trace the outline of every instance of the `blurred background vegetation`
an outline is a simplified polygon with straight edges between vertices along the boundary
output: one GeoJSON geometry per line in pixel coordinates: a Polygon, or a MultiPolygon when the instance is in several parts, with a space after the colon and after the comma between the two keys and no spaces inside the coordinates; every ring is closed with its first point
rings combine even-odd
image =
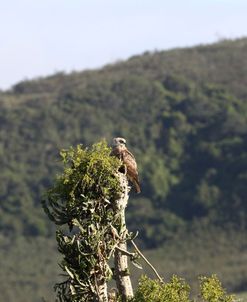
{"type": "Polygon", "coordinates": [[[196,292],[195,280],[199,274],[217,273],[227,289],[236,292],[247,290],[247,205],[246,201],[247,189],[247,39],[227,40],[211,45],[160,52],[146,53],[131,58],[127,61],[106,66],[100,70],[76,72],[70,74],[58,73],[52,76],[18,83],[10,90],[0,92],[0,186],[1,272],[0,277],[2,301],[40,301],[43,296],[48,302],[53,300],[52,285],[59,280],[57,262],[59,257],[55,244],[54,228],[43,212],[40,203],[43,194],[51,185],[61,166],[59,160],[59,149],[78,144],[89,145],[104,138],[110,143],[113,136],[122,136],[126,138],[130,149],[135,155],[138,163],[143,193],[137,196],[132,192],[127,211],[128,226],[131,231],[139,230],[138,242],[166,279],[173,273],[187,278],[196,292]]]}

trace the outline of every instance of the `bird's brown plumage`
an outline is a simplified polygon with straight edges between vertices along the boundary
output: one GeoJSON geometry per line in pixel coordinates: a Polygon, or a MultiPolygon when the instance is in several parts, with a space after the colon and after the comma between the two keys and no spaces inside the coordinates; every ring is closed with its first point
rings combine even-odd
{"type": "Polygon", "coordinates": [[[114,138],[113,141],[113,145],[112,152],[111,154],[119,158],[124,164],[126,168],[127,169],[126,174],[131,183],[133,183],[137,193],[141,192],[140,188],[140,184],[138,174],[137,166],[135,158],[132,153],[128,150],[125,144],[126,144],[126,140],[122,138],[114,138]]]}

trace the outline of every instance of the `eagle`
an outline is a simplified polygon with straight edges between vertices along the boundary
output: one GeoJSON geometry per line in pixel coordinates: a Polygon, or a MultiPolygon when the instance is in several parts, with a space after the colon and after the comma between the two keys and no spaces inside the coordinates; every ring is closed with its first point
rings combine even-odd
{"type": "Polygon", "coordinates": [[[135,158],[131,152],[127,149],[126,145],[126,141],[124,138],[118,137],[113,139],[112,150],[111,155],[115,156],[121,160],[125,166],[126,168],[126,173],[127,177],[134,186],[137,194],[141,192],[139,179],[138,176],[137,164],[135,158]]]}

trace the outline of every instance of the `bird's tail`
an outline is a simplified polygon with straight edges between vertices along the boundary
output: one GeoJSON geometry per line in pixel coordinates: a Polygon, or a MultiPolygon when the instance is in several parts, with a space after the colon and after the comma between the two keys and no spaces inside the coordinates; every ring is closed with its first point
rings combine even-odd
{"type": "Polygon", "coordinates": [[[136,193],[140,193],[141,191],[139,180],[135,179],[133,181],[135,187],[136,193]]]}

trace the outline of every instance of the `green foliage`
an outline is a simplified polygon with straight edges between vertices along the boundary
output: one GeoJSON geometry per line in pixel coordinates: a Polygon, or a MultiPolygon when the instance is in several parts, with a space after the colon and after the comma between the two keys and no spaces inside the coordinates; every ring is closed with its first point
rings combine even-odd
{"type": "Polygon", "coordinates": [[[75,235],[66,235],[62,230],[58,230],[56,238],[58,245],[58,249],[63,256],[63,259],[60,265],[64,272],[66,277],[65,281],[55,285],[57,293],[58,301],[72,301],[76,302],[83,301],[94,301],[97,294],[96,290],[100,282],[104,283],[112,277],[112,272],[109,266],[108,261],[114,251],[116,243],[113,237],[113,229],[117,232],[121,230],[121,224],[120,219],[114,210],[116,199],[119,198],[121,190],[119,181],[116,175],[121,163],[117,158],[110,156],[111,149],[103,142],[93,145],[91,149],[84,148],[80,144],[75,148],[71,148],[67,151],[61,151],[64,167],[64,171],[58,178],[54,186],[48,191],[46,200],[43,201],[43,206],[50,219],[59,225],[63,225],[67,223],[72,227],[76,227],[77,231],[75,235]]]}
{"type": "Polygon", "coordinates": [[[161,283],[157,280],[151,280],[146,276],[142,276],[139,282],[138,287],[132,302],[170,302],[190,302],[189,296],[190,288],[188,284],[186,284],[184,280],[174,275],[168,283],[161,283]]]}
{"type": "Polygon", "coordinates": [[[232,295],[227,295],[225,290],[222,287],[221,283],[215,274],[210,277],[201,277],[200,279],[200,283],[201,295],[205,302],[233,302],[234,300],[234,296],[232,295]]]}
{"type": "MultiPolygon", "coordinates": [[[[146,276],[141,276],[138,287],[134,297],[130,302],[193,302],[190,298],[190,286],[182,279],[174,275],[173,274],[170,281],[166,283],[162,283],[158,280],[154,280],[150,279],[146,276]]],[[[202,298],[204,302],[234,302],[234,295],[227,295],[225,290],[222,287],[221,283],[216,275],[212,275],[211,277],[200,277],[200,298],[202,298]]],[[[198,300],[192,300],[195,302],[198,300]]]]}
{"type": "Polygon", "coordinates": [[[97,200],[103,198],[105,205],[110,204],[112,200],[114,200],[120,190],[119,182],[115,175],[120,165],[120,161],[110,155],[111,149],[107,147],[106,142],[102,142],[93,145],[91,149],[83,148],[81,144],[74,148],[72,147],[68,150],[61,151],[61,156],[63,161],[64,169],[63,173],[58,177],[54,186],[48,190],[47,197],[47,203],[45,199],[43,203],[44,208],[50,219],[59,225],[70,223],[75,219],[87,218],[93,211],[101,201],[97,200]],[[53,212],[50,211],[47,205],[51,206],[53,212]]]}

